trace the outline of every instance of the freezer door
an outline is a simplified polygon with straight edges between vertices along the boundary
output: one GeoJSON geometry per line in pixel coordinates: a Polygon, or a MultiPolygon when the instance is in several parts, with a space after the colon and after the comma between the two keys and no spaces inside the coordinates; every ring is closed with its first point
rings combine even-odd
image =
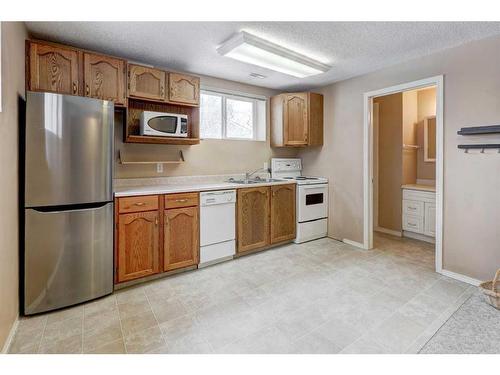
{"type": "Polygon", "coordinates": [[[114,107],[113,102],[75,96],[46,93],[28,92],[26,105],[25,180],[25,207],[51,206],[108,201],[112,201],[113,128],[114,124],[114,107]]]}
{"type": "Polygon", "coordinates": [[[65,211],[43,211],[32,209],[25,209],[25,253],[24,276],[24,311],[27,315],[51,310],[79,303],[111,293],[113,289],[113,202],[98,204],[93,208],[83,208],[65,211]]]}

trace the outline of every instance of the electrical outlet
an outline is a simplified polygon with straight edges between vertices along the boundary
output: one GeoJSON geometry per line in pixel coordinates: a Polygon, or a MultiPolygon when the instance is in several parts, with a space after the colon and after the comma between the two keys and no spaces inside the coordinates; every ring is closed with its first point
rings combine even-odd
{"type": "Polygon", "coordinates": [[[157,163],[156,166],[157,166],[156,171],[158,173],[163,173],[163,163],[157,163]]]}

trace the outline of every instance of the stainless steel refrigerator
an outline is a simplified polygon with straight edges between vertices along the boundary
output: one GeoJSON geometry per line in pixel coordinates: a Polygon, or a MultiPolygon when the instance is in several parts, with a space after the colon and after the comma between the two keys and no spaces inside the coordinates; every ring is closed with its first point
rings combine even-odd
{"type": "Polygon", "coordinates": [[[113,158],[114,106],[112,102],[88,98],[50,93],[28,92],[26,100],[26,113],[23,143],[24,155],[24,212],[22,219],[24,223],[24,262],[23,297],[24,311],[26,315],[47,311],[83,302],[111,293],[113,289],[113,211],[112,182],[113,158]]]}

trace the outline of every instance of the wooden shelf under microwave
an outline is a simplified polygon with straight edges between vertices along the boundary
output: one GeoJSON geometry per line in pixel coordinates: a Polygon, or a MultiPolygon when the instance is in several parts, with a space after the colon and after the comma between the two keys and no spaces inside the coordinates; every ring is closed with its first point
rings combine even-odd
{"type": "Polygon", "coordinates": [[[154,144],[163,144],[184,145],[195,145],[200,143],[200,138],[184,138],[153,136],[129,135],[125,139],[125,143],[131,143],[154,144]]]}
{"type": "Polygon", "coordinates": [[[186,106],[167,103],[152,102],[133,99],[129,98],[126,119],[124,122],[124,143],[158,144],[187,145],[195,145],[200,143],[199,132],[199,107],[186,106]],[[147,111],[184,114],[188,115],[188,138],[177,137],[145,136],[140,135],[140,116],[143,111],[147,111]]]}

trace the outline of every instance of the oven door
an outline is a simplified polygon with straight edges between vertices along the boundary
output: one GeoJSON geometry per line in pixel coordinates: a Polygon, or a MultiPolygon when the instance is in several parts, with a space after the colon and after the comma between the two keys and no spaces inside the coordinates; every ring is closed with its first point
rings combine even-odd
{"type": "Polygon", "coordinates": [[[143,126],[145,130],[144,132],[146,135],[167,136],[180,136],[180,130],[179,117],[174,115],[169,115],[168,114],[161,116],[155,116],[147,119],[147,123],[143,126]]]}
{"type": "Polygon", "coordinates": [[[297,214],[298,222],[302,222],[326,218],[328,215],[328,184],[314,184],[310,185],[299,185],[297,191],[298,209],[297,214]]]}

